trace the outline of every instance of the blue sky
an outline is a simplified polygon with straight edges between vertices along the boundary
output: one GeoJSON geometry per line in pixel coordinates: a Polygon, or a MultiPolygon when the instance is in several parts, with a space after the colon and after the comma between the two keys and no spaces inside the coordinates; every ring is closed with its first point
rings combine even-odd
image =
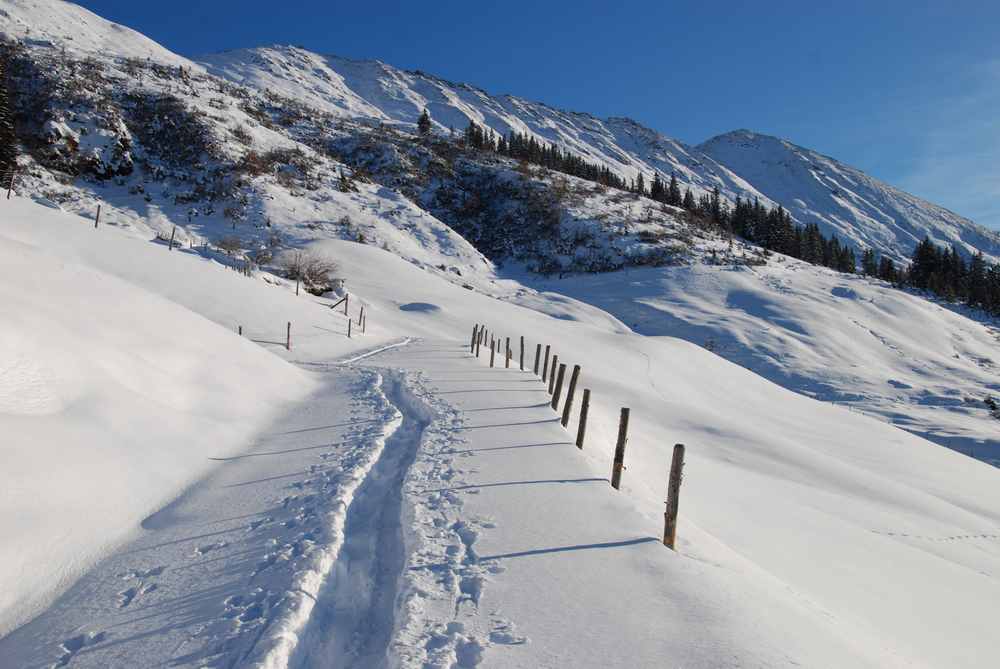
{"type": "Polygon", "coordinates": [[[590,2],[389,2],[294,0],[282,3],[232,0],[152,2],[129,0],[84,0],[80,3],[99,14],[137,29],[183,55],[283,42],[354,58],[376,58],[407,69],[421,69],[452,80],[473,83],[493,93],[509,93],[600,116],[626,115],[680,140],[695,144],[722,132],[742,127],[777,135],[836,158],[984,224],[1000,228],[1000,2],[934,2],[883,0],[875,2],[590,2]]]}

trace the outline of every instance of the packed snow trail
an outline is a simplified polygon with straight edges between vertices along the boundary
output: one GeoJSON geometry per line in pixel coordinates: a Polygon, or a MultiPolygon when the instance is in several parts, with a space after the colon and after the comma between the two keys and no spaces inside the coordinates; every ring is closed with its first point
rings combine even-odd
{"type": "Polygon", "coordinates": [[[253,446],[240,455],[220,459],[214,472],[165,508],[148,517],[132,540],[90,571],[40,616],[0,640],[2,667],[125,667],[150,666],[203,667],[285,666],[321,586],[342,545],[346,512],[350,501],[399,424],[399,414],[382,393],[382,379],[376,372],[344,369],[326,379],[324,387],[259,436],[253,446]]]}
{"type": "Polygon", "coordinates": [[[381,456],[363,482],[349,507],[345,525],[345,539],[336,564],[318,595],[314,612],[288,665],[295,667],[342,667],[377,668],[385,664],[395,616],[396,588],[406,558],[401,525],[403,480],[416,455],[423,432],[428,423],[428,414],[409,397],[402,374],[386,372],[384,389],[388,398],[401,413],[401,424],[387,440],[381,456]]]}

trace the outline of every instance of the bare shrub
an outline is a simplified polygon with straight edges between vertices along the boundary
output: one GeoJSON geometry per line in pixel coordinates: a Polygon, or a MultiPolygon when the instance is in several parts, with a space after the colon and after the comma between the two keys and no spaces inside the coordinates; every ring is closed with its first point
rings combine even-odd
{"type": "Polygon", "coordinates": [[[339,267],[335,260],[327,255],[312,251],[293,250],[282,253],[278,258],[279,265],[290,279],[300,280],[307,291],[316,295],[321,295],[332,290],[334,274],[338,271],[339,267]]]}

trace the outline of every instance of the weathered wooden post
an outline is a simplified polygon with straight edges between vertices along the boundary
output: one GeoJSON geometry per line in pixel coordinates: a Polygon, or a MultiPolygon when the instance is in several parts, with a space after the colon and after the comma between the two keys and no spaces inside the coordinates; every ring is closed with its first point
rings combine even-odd
{"type": "Polygon", "coordinates": [[[554,388],[554,384],[556,377],[556,372],[558,368],[558,355],[553,354],[551,365],[549,372],[548,389],[548,393],[552,395],[554,388]]]}
{"type": "Polygon", "coordinates": [[[575,365],[571,375],[562,417],[562,426],[567,428],[569,421],[576,387],[579,375],[581,369],[580,365],[575,365]]]}
{"type": "Polygon", "coordinates": [[[348,315],[349,307],[349,293],[345,294],[344,307],[344,315],[346,316],[348,315]]]}
{"type": "Polygon", "coordinates": [[[360,326],[362,324],[363,316],[364,318],[365,309],[364,305],[362,305],[360,310],[359,317],[358,325],[360,326]]]}
{"type": "Polygon", "coordinates": [[[362,333],[366,333],[366,328],[367,316],[366,314],[362,320],[362,333]]]}
{"type": "Polygon", "coordinates": [[[480,355],[480,349],[482,341],[482,330],[480,330],[480,334],[477,338],[475,344],[475,354],[478,359],[480,355]]]}
{"type": "Polygon", "coordinates": [[[533,369],[533,373],[537,376],[539,372],[539,368],[541,352],[541,345],[540,343],[536,345],[536,350],[533,369]]]}
{"type": "Polygon", "coordinates": [[[491,338],[490,347],[490,367],[492,368],[494,367],[495,353],[495,339],[491,338]]]}
{"type": "Polygon", "coordinates": [[[296,284],[295,293],[297,297],[300,293],[300,277],[296,275],[296,284]]]}
{"type": "Polygon", "coordinates": [[[172,229],[171,235],[169,243],[169,251],[173,250],[175,234],[176,232],[176,225],[174,225],[172,229]]]}
{"type": "Polygon", "coordinates": [[[510,345],[510,339],[508,336],[506,339],[506,351],[505,368],[509,369],[512,356],[512,353],[510,345]]]}
{"type": "Polygon", "coordinates": [[[13,169],[11,172],[7,193],[7,200],[11,199],[11,196],[14,185],[16,173],[16,169],[13,169]]]}
{"type": "Polygon", "coordinates": [[[243,331],[242,325],[239,325],[238,328],[238,332],[239,336],[242,336],[242,329],[243,331]]]}
{"type": "Polygon", "coordinates": [[[559,402],[563,384],[566,368],[566,364],[560,364],[558,370],[558,376],[552,398],[551,403],[551,408],[554,410],[558,410],[559,402]]]}
{"type": "Polygon", "coordinates": [[[550,345],[546,345],[545,352],[544,361],[544,365],[542,371],[542,379],[543,383],[546,383],[549,365],[550,345]]]}
{"type": "Polygon", "coordinates": [[[524,371],[524,351],[525,353],[524,337],[520,335],[520,356],[519,363],[520,371],[524,371]]]}
{"type": "Polygon", "coordinates": [[[621,411],[618,435],[613,464],[611,484],[614,489],[619,489],[620,485],[622,471],[624,468],[624,459],[628,428],[629,416],[630,411],[629,408],[622,408],[621,411]]]}
{"type": "Polygon", "coordinates": [[[583,392],[580,416],[576,440],[576,446],[582,450],[584,443],[586,430],[586,426],[590,400],[590,389],[584,389],[583,392]]]}
{"type": "Polygon", "coordinates": [[[102,204],[101,206],[100,202],[98,205],[97,212],[95,218],[95,229],[97,229],[99,224],[102,204]]]}
{"type": "Polygon", "coordinates": [[[348,338],[352,338],[352,322],[353,322],[350,318],[348,321],[347,334],[348,338]]]}
{"type": "Polygon", "coordinates": [[[475,352],[476,341],[478,336],[478,324],[475,324],[472,331],[472,338],[470,344],[470,354],[475,352]]]}
{"type": "Polygon", "coordinates": [[[679,493],[681,482],[685,448],[684,444],[675,444],[669,477],[666,505],[663,543],[670,549],[675,549],[675,545],[677,525],[677,519],[679,508],[679,493]]]}
{"type": "Polygon", "coordinates": [[[291,325],[288,321],[286,331],[286,350],[290,350],[291,339],[290,335],[291,325]]]}

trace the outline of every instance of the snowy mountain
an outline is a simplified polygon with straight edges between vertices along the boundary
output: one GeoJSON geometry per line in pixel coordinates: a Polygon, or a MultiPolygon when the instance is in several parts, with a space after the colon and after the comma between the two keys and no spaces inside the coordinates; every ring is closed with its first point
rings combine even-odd
{"type": "Polygon", "coordinates": [[[13,198],[0,202],[0,324],[0,665],[16,667],[381,667],[435,669],[486,667],[982,667],[1000,656],[995,624],[1000,610],[1000,479],[995,377],[997,329],[980,317],[875,280],[794,261],[701,227],[677,207],[448,142],[445,126],[467,119],[538,134],[627,175],[659,165],[697,187],[753,196],[760,186],[707,155],[628,121],[569,113],[370,62],[358,63],[283,47],[232,52],[194,63],[72,4],[48,0],[0,0],[0,34],[24,148],[13,198]],[[300,293],[279,257],[301,251],[332,259],[349,295],[300,293]],[[547,344],[567,367],[583,366],[565,429],[531,358],[547,344]],[[687,445],[676,552],[661,544],[666,479],[674,443],[687,445]],[[631,410],[622,490],[608,483],[622,406],[631,410]],[[473,323],[513,346],[512,362],[469,351],[473,323]],[[414,136],[413,121],[426,104],[438,124],[438,137],[414,136]],[[592,392],[584,448],[575,446],[583,389],[592,392]]]}
{"type": "Polygon", "coordinates": [[[758,190],[787,208],[800,223],[817,223],[824,234],[833,233],[857,248],[871,248],[896,260],[907,259],[916,244],[927,237],[939,245],[956,246],[964,255],[974,255],[979,249],[995,263],[1000,256],[1000,235],[941,207],[899,190],[839,161],[781,139],[744,130],[739,130],[712,138],[697,148],[742,176],[758,190]]]}
{"type": "Polygon", "coordinates": [[[340,116],[412,127],[423,109],[428,109],[439,131],[462,130],[471,120],[501,133],[528,133],[607,167],[627,178],[674,174],[697,194],[718,187],[725,198],[758,198],[767,206],[783,205],[800,224],[817,223],[826,235],[834,233],[856,249],[872,248],[896,261],[905,261],[924,235],[941,244],[955,244],[968,255],[980,250],[993,260],[1000,259],[1000,236],[951,212],[892,187],[838,161],[780,139],[742,130],[718,136],[694,148],[626,118],[602,119],[588,114],[564,111],[509,95],[495,96],[468,84],[455,84],[422,72],[404,71],[378,61],[355,61],[335,56],[324,56],[289,45],[231,51],[198,59],[209,71],[235,81],[299,99],[340,116]]]}
{"type": "Polygon", "coordinates": [[[589,114],[562,110],[510,95],[494,96],[472,85],[452,83],[419,71],[404,71],[379,61],[357,61],[334,56],[324,56],[290,45],[237,50],[197,58],[208,71],[236,82],[297,99],[335,115],[375,123],[386,123],[412,129],[423,109],[427,108],[439,132],[461,131],[472,121],[505,135],[511,131],[527,133],[571,151],[592,162],[602,163],[629,180],[642,172],[648,180],[655,171],[665,176],[674,171],[682,182],[703,193],[717,186],[727,197],[759,195],[766,204],[770,202],[743,179],[702,152],[626,118],[602,119],[589,114]]]}

